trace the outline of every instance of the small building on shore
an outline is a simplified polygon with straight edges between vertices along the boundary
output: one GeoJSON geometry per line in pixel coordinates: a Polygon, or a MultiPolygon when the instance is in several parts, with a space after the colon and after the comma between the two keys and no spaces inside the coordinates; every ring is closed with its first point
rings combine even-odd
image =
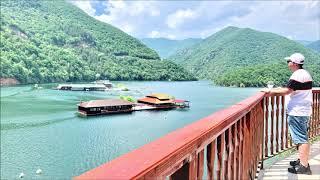
{"type": "Polygon", "coordinates": [[[78,111],[81,115],[88,116],[92,116],[105,114],[124,113],[132,112],[133,110],[133,106],[136,104],[131,102],[119,99],[107,99],[105,100],[92,100],[87,102],[83,102],[78,105],[78,111]]]}

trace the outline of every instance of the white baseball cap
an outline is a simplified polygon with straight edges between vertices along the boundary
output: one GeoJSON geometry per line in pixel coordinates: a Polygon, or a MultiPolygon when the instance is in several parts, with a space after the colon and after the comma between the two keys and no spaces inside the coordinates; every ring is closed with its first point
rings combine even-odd
{"type": "Polygon", "coordinates": [[[295,53],[293,54],[289,57],[284,58],[284,59],[289,60],[294,63],[299,64],[304,64],[305,57],[300,53],[295,53]]]}

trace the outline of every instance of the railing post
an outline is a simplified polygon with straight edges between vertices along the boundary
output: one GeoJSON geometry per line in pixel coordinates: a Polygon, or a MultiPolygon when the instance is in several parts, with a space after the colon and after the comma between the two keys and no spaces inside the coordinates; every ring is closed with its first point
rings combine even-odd
{"type": "MultiPolygon", "coordinates": [[[[264,143],[263,138],[264,124],[264,120],[263,103],[263,99],[262,102],[259,103],[259,106],[257,112],[257,121],[256,119],[257,125],[257,134],[259,135],[257,139],[258,153],[257,155],[258,163],[261,162],[261,166],[260,167],[262,170],[263,166],[263,159],[264,143]]],[[[256,166],[258,167],[258,165],[256,166]]]]}
{"type": "Polygon", "coordinates": [[[261,169],[264,169],[264,149],[265,151],[264,147],[265,141],[264,142],[265,131],[264,133],[265,128],[264,130],[265,124],[265,118],[264,113],[265,115],[265,109],[266,97],[264,97],[261,104],[262,108],[261,106],[262,111],[260,115],[262,124],[261,125],[261,130],[260,128],[261,132],[261,169]]]}
{"type": "Polygon", "coordinates": [[[249,131],[250,125],[250,117],[249,112],[246,116],[245,114],[244,123],[243,121],[244,137],[244,142],[243,147],[244,145],[243,152],[243,174],[242,179],[249,179],[250,172],[250,168],[251,152],[250,143],[251,145],[250,134],[250,129],[249,131]]]}
{"type": "Polygon", "coordinates": [[[285,96],[281,96],[281,150],[284,150],[284,142],[285,144],[284,139],[284,129],[285,113],[285,96]]]}
{"type": "Polygon", "coordinates": [[[189,163],[189,178],[187,179],[192,180],[196,180],[197,178],[197,169],[198,169],[197,167],[198,157],[196,153],[197,152],[193,152],[191,156],[191,161],[189,163]]]}
{"type": "Polygon", "coordinates": [[[265,157],[268,157],[268,139],[269,131],[268,127],[269,117],[269,98],[268,96],[264,98],[265,100],[265,134],[264,132],[265,140],[265,157]]]}
{"type": "Polygon", "coordinates": [[[276,96],[276,153],[280,152],[279,151],[279,114],[280,110],[279,106],[280,108],[279,102],[280,102],[279,100],[280,96],[276,96]]]}
{"type": "Polygon", "coordinates": [[[204,149],[203,149],[198,153],[197,157],[197,161],[198,159],[197,164],[197,180],[202,180],[203,172],[204,168],[203,170],[204,162],[204,149]]]}
{"type": "Polygon", "coordinates": [[[271,98],[271,128],[270,143],[270,152],[272,156],[274,153],[274,96],[269,97],[271,98]]]}
{"type": "Polygon", "coordinates": [[[217,142],[218,159],[217,166],[217,179],[222,179],[220,178],[224,177],[224,168],[225,170],[224,165],[224,157],[223,159],[225,152],[225,132],[224,132],[218,137],[217,142]]]}
{"type": "Polygon", "coordinates": [[[229,179],[233,179],[234,177],[234,171],[235,173],[234,169],[235,165],[234,167],[235,155],[235,145],[236,141],[235,128],[235,124],[231,126],[230,131],[230,136],[231,146],[230,157],[229,155],[230,159],[229,163],[230,169],[230,175],[229,179]]]}
{"type": "Polygon", "coordinates": [[[232,155],[233,148],[232,141],[232,126],[227,130],[226,131],[226,146],[225,161],[224,159],[225,163],[225,179],[231,179],[231,175],[232,171],[231,173],[232,161],[231,163],[232,155]]]}
{"type": "Polygon", "coordinates": [[[320,92],[314,94],[316,94],[316,107],[317,111],[316,109],[316,113],[315,117],[316,115],[317,127],[317,135],[320,135],[320,92]]]}
{"type": "Polygon", "coordinates": [[[261,162],[261,164],[260,168],[263,169],[264,167],[263,168],[264,152],[263,154],[264,148],[264,99],[262,99],[262,100],[259,104],[258,109],[259,107],[257,114],[258,131],[257,133],[258,135],[260,131],[259,140],[258,138],[259,152],[258,157],[261,162]]]}
{"type": "Polygon", "coordinates": [[[214,166],[216,150],[216,140],[212,140],[214,141],[208,145],[207,148],[207,166],[208,178],[209,180],[213,180],[214,176],[214,166]]]}
{"type": "Polygon", "coordinates": [[[240,170],[239,174],[240,178],[238,179],[242,179],[244,175],[244,160],[245,162],[244,154],[245,150],[244,145],[244,124],[243,126],[244,122],[244,118],[241,118],[240,123],[240,147],[239,154],[240,160],[239,162],[240,170]]]}
{"type": "Polygon", "coordinates": [[[238,165],[237,167],[238,161],[238,143],[237,124],[238,124],[237,121],[234,125],[233,133],[234,145],[233,161],[232,163],[233,169],[233,174],[232,179],[237,179],[237,169],[238,165]]]}

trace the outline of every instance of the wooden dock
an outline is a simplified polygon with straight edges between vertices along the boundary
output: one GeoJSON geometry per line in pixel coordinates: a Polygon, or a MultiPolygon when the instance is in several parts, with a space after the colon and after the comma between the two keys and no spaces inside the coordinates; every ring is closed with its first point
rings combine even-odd
{"type": "Polygon", "coordinates": [[[311,146],[310,156],[309,163],[311,168],[312,174],[313,175],[300,175],[289,173],[287,169],[290,167],[289,162],[297,159],[298,157],[298,152],[296,152],[292,155],[276,162],[270,166],[261,171],[259,175],[258,180],[320,180],[320,140],[316,142],[314,142],[311,146]]]}

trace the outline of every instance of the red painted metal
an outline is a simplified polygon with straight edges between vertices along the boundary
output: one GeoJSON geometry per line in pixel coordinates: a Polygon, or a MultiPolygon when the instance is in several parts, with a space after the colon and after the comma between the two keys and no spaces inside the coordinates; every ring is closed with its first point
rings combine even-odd
{"type": "Polygon", "coordinates": [[[198,180],[202,180],[203,179],[203,175],[204,169],[203,170],[204,166],[204,150],[201,150],[198,155],[198,159],[197,166],[198,164],[197,168],[198,166],[197,171],[197,178],[198,180]]]}
{"type": "Polygon", "coordinates": [[[281,150],[284,150],[285,141],[284,140],[284,128],[285,122],[284,124],[286,114],[285,113],[285,96],[281,96],[281,150]]]}
{"type": "Polygon", "coordinates": [[[240,157],[240,150],[239,152],[240,144],[240,121],[239,121],[234,125],[236,125],[235,130],[236,134],[235,132],[236,136],[236,142],[235,157],[235,167],[234,165],[235,169],[235,178],[233,179],[239,179],[239,174],[240,164],[239,166],[240,159],[239,161],[240,157]]]}
{"type": "Polygon", "coordinates": [[[275,110],[274,103],[274,96],[272,96],[271,99],[271,122],[270,127],[271,125],[270,129],[271,127],[270,142],[271,142],[270,145],[271,149],[270,147],[270,152],[273,156],[274,152],[274,108],[275,110]]]}
{"type": "Polygon", "coordinates": [[[276,96],[276,105],[275,103],[276,107],[276,127],[275,125],[276,129],[275,128],[276,132],[276,136],[275,134],[276,140],[276,147],[275,152],[278,153],[279,151],[279,122],[280,106],[280,96],[276,96]]]}
{"type": "Polygon", "coordinates": [[[214,141],[208,145],[207,148],[207,168],[208,176],[207,178],[211,180],[212,179],[214,178],[214,166],[216,150],[216,140],[212,140],[214,141]]]}
{"type": "Polygon", "coordinates": [[[265,114],[264,118],[265,122],[265,138],[264,136],[265,142],[265,146],[264,155],[265,153],[264,157],[268,157],[268,148],[269,150],[268,145],[269,140],[268,136],[269,138],[268,132],[269,132],[268,128],[269,116],[269,97],[265,97],[265,110],[264,108],[265,114]]]}

